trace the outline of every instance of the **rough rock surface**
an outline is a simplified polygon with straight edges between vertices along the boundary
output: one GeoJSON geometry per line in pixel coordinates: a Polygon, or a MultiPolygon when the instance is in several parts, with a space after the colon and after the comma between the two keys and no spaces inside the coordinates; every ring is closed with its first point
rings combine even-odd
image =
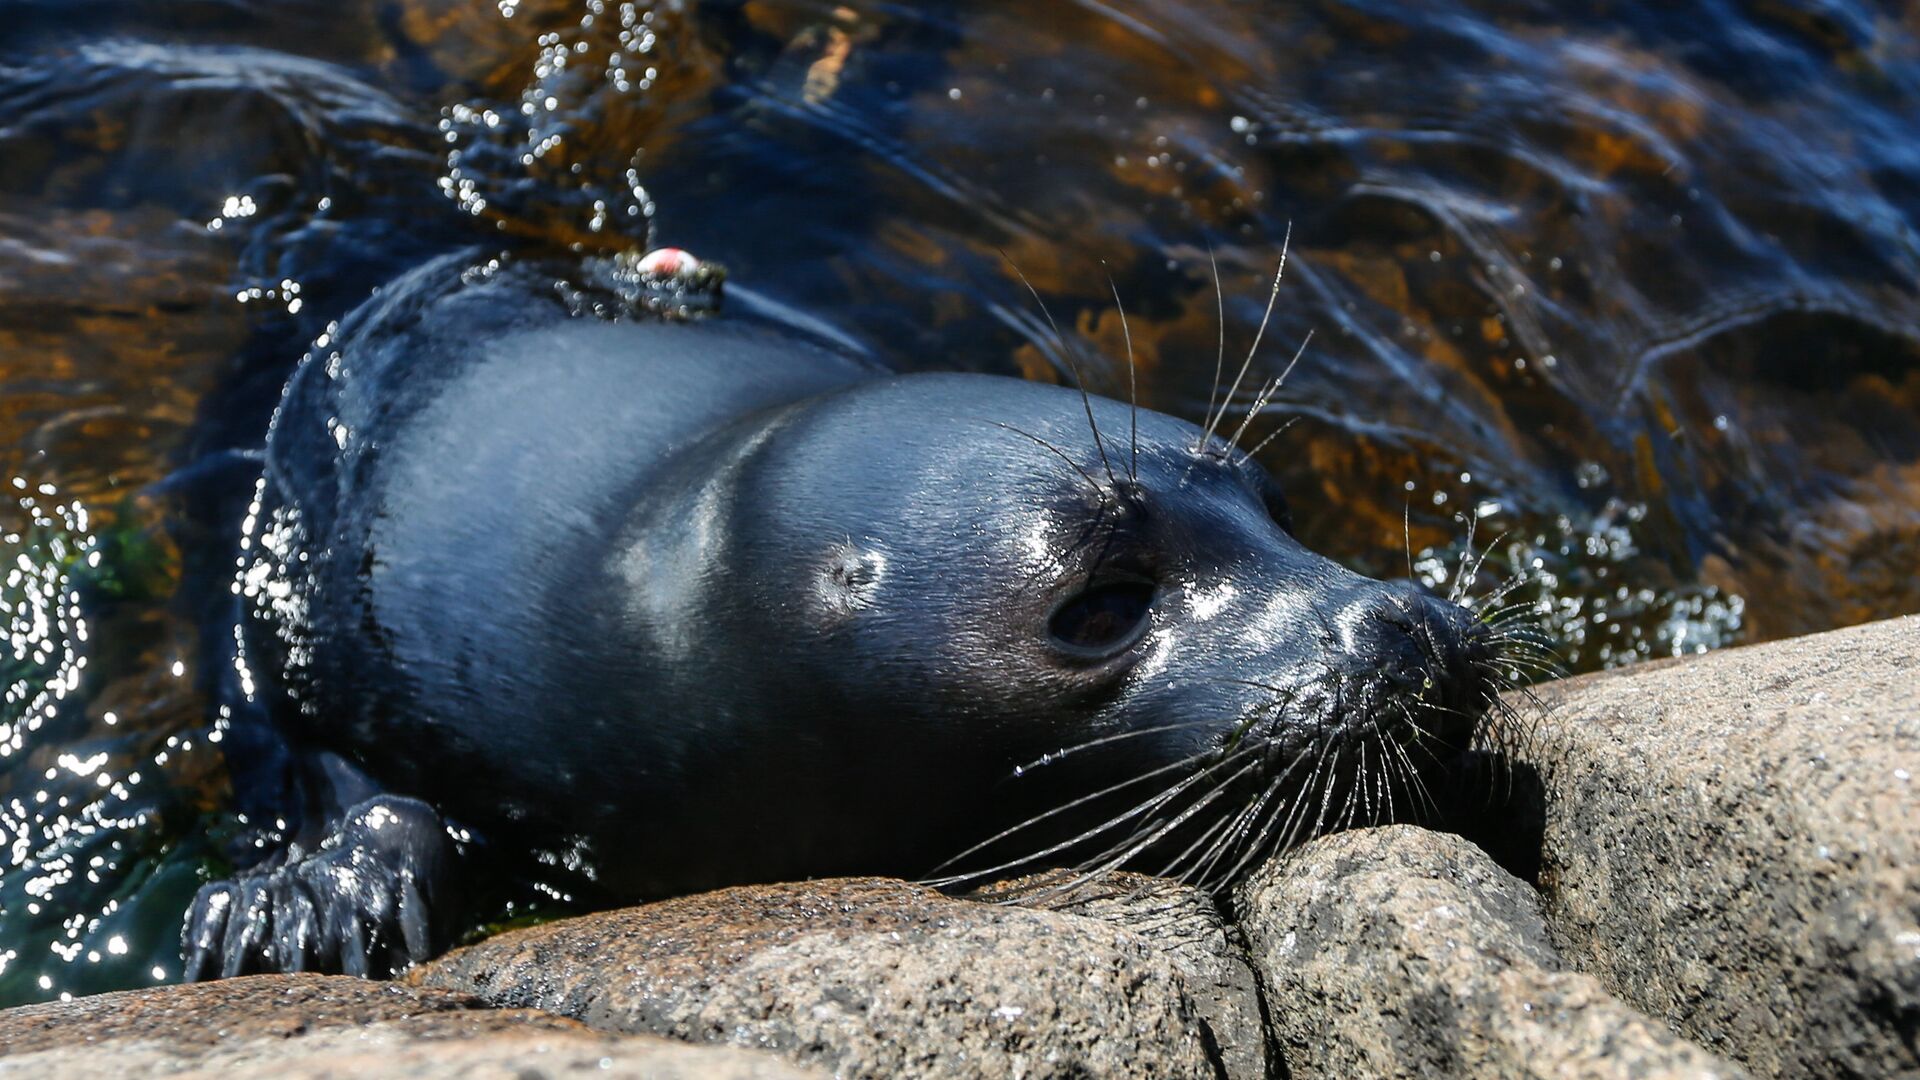
{"type": "Polygon", "coordinates": [[[1093,919],[957,899],[892,880],[851,879],[731,889],[511,932],[451,954],[413,973],[415,984],[468,991],[499,1005],[542,1009],[577,1018],[598,1029],[764,1049],[850,1077],[1199,1077],[1220,1075],[1200,1018],[1170,960],[1140,936],[1093,919]]]}
{"type": "Polygon", "coordinates": [[[1244,924],[1287,1064],[1295,1078],[1352,1076],[1602,1078],[1729,1078],[1745,1074],[1614,999],[1591,977],[1566,972],[1549,941],[1535,892],[1461,838],[1402,825],[1325,837],[1263,867],[1239,892],[1244,924]]]}
{"type": "Polygon", "coordinates": [[[1255,1080],[1280,1072],[1269,1042],[1258,988],[1239,929],[1227,921],[1208,892],[1175,881],[1138,874],[1116,873],[1066,889],[1078,877],[1065,871],[1031,876],[991,887],[976,895],[984,899],[1009,898],[1013,903],[1097,919],[1134,932],[1162,951],[1181,975],[1218,1052],[1219,1060],[1229,1080],[1255,1080]]]}
{"type": "Polygon", "coordinates": [[[0,1077],[63,1078],[272,1075],[281,1080],[329,1077],[522,1079],[583,1075],[671,1080],[793,1080],[818,1075],[769,1056],[725,1048],[687,1046],[655,1038],[603,1034],[562,1018],[524,1010],[488,1010],[472,996],[332,976],[251,976],[219,982],[118,993],[0,1011],[0,1077]]]}
{"type": "Polygon", "coordinates": [[[1568,681],[1540,689],[1547,711],[1530,757],[1543,769],[1547,803],[1541,880],[1553,937],[1568,960],[1678,1030],[1762,1073],[1806,1077],[1920,1075],[1920,617],[1909,617],[1805,638],[1715,653],[1678,663],[1568,681]]]}

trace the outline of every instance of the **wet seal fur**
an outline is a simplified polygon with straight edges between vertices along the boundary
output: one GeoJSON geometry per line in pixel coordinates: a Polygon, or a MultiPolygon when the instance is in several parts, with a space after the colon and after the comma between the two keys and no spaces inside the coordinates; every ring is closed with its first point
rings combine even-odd
{"type": "Polygon", "coordinates": [[[298,804],[285,830],[258,838],[267,859],[199,893],[183,930],[190,977],[318,968],[381,975],[444,949],[465,915],[532,879],[579,906],[603,906],[733,884],[848,874],[894,874],[961,884],[1051,865],[1130,866],[1218,886],[1288,841],[1414,799],[1425,773],[1465,751],[1497,690],[1489,631],[1461,606],[1350,572],[1296,543],[1276,484],[1217,432],[1063,387],[979,374],[892,374],[789,317],[756,309],[692,321],[631,316],[597,288],[556,287],[552,269],[464,255],[438,260],[390,284],[325,339],[292,378],[273,422],[235,590],[247,610],[229,749],[237,770],[298,804]]]}

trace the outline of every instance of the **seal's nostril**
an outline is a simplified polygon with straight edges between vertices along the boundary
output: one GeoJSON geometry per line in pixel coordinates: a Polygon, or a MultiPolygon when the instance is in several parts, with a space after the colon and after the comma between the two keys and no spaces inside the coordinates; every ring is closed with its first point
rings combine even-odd
{"type": "Polygon", "coordinates": [[[1387,716],[1407,716],[1407,709],[1421,716],[1420,723],[1441,722],[1441,717],[1477,715],[1489,699],[1493,684],[1486,662],[1493,653],[1486,630],[1466,608],[1430,595],[1409,583],[1374,584],[1347,606],[1344,617],[1348,649],[1344,675],[1372,699],[1384,704],[1387,716]]]}

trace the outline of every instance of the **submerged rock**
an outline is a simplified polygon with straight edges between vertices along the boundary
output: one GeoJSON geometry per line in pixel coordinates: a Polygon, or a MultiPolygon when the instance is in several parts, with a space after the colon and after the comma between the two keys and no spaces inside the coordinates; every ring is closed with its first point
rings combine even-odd
{"type": "Polygon", "coordinates": [[[1675,1028],[1762,1073],[1808,1077],[1908,1075],[1920,1070],[1920,687],[1920,617],[1909,617],[1788,641],[1714,653],[1682,662],[1578,679],[1539,689],[1546,711],[1530,756],[1543,770],[1546,794],[1541,880],[1552,935],[1569,960],[1675,1028]]]}
{"type": "Polygon", "coordinates": [[[1744,1074],[1611,997],[1593,978],[1567,972],[1550,943],[1535,893],[1461,838],[1396,825],[1325,837],[1263,867],[1240,891],[1243,921],[1291,1077],[1355,1076],[1601,1078],[1730,1078],[1744,1074]]]}
{"type": "Polygon", "coordinates": [[[200,984],[124,992],[0,1011],[0,1075],[46,1080],[169,1075],[272,1075],[281,1080],[328,1077],[419,1078],[511,1077],[522,1080],[575,1075],[656,1080],[791,1080],[820,1075],[765,1055],[725,1048],[691,1047],[656,1038],[601,1034],[564,1018],[523,1010],[490,1010],[473,996],[336,976],[264,975],[200,984]]]}
{"type": "Polygon", "coordinates": [[[764,1049],[850,1077],[1199,1077],[1219,1075],[1200,1016],[1167,956],[1138,935],[1094,919],[957,899],[894,880],[848,879],[730,889],[510,932],[451,954],[413,973],[415,985],[460,990],[503,1006],[538,1008],[576,1018],[598,1029],[764,1049]]]}

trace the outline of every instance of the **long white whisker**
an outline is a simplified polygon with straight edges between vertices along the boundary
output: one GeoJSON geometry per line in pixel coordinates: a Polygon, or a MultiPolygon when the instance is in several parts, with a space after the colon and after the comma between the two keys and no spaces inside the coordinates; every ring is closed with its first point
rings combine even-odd
{"type": "MultiPolygon", "coordinates": [[[[998,865],[948,877],[925,880],[921,883],[938,887],[981,878],[1026,865],[1084,842],[1132,818],[1151,813],[1186,790],[1208,778],[1214,771],[1245,756],[1249,751],[1242,750],[1211,764],[1160,793],[1092,828],[1044,849],[998,865]]],[[[1021,823],[955,857],[935,870],[942,869],[1002,838],[1074,807],[1175,768],[1191,765],[1192,757],[1152,771],[1140,777],[1078,799],[1021,823]]]]}
{"type": "MultiPolygon", "coordinates": [[[[1013,835],[1094,800],[1108,796],[1127,788],[1173,771],[1191,766],[1196,758],[1191,757],[1159,766],[1139,775],[1082,796],[1009,827],[953,856],[931,869],[931,873],[936,874],[985,849],[1013,835]]],[[[974,873],[968,873],[945,879],[928,879],[924,884],[945,884],[977,877],[1005,867],[994,867],[974,873]]],[[[1099,828],[1104,829],[1132,815],[1137,810],[1130,810],[1099,828]]]]}
{"type": "Polygon", "coordinates": [[[1313,333],[1309,330],[1295,355],[1283,372],[1269,383],[1257,397],[1233,435],[1228,441],[1229,448],[1237,448],[1240,439],[1254,419],[1266,408],[1275,393],[1279,390],[1312,339],[1313,333]]]}
{"type": "Polygon", "coordinates": [[[1058,762],[1069,756],[1091,749],[1139,737],[1202,726],[1210,726],[1215,722],[1211,720],[1193,720],[1139,729],[1134,729],[1091,739],[1053,751],[1039,758],[1015,768],[1014,775],[1018,776],[1030,770],[1058,762]]]}
{"type": "Polygon", "coordinates": [[[1109,271],[1108,280],[1122,325],[1128,363],[1130,418],[1130,451],[1129,478],[1137,481],[1138,434],[1138,409],[1136,363],[1127,317],[1116,284],[1109,271]]]}
{"type": "MultiPolygon", "coordinates": [[[[1220,388],[1221,377],[1223,373],[1225,329],[1224,318],[1224,298],[1215,254],[1209,242],[1208,251],[1216,299],[1218,340],[1215,372],[1210,387],[1210,396],[1204,419],[1203,428],[1211,426],[1214,411],[1220,388]]],[[[1204,447],[1204,439],[1195,444],[1194,451],[1198,454],[1204,447]]]]}
{"type": "Polygon", "coordinates": [[[1283,240],[1283,247],[1268,303],[1252,345],[1231,387],[1227,390],[1218,414],[1210,419],[1199,445],[1203,449],[1214,435],[1219,423],[1223,419],[1241,384],[1256,354],[1277,302],[1290,244],[1291,226],[1290,222],[1283,240]]]}
{"type": "Polygon", "coordinates": [[[1085,412],[1099,456],[1111,483],[1117,483],[1091,407],[1091,400],[1072,349],[1068,345],[1057,324],[1037,290],[1004,250],[1000,253],[1026,288],[1040,309],[1050,328],[1061,357],[1067,364],[1082,398],[1085,412]]]}

